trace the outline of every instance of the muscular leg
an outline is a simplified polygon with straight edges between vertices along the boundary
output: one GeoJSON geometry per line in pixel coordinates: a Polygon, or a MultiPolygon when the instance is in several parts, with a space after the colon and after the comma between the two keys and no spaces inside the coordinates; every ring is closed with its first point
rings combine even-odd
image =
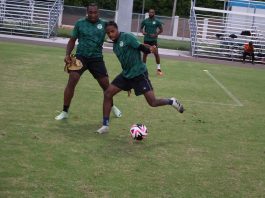
{"type": "Polygon", "coordinates": [[[108,87],[109,85],[109,78],[107,77],[99,77],[101,78],[97,78],[98,83],[104,92],[108,87]]]}
{"type": "Polygon", "coordinates": [[[111,84],[110,84],[107,89],[104,93],[103,111],[103,117],[108,118],[109,118],[112,105],[113,97],[115,95],[121,91],[121,89],[111,84]]]}
{"type": "Polygon", "coordinates": [[[157,99],[155,96],[153,91],[149,91],[144,94],[144,95],[146,99],[146,100],[151,107],[155,107],[167,105],[171,105],[172,103],[173,102],[169,99],[157,99]]]}
{"type": "MultiPolygon", "coordinates": [[[[101,77],[97,79],[98,82],[104,93],[105,90],[106,91],[109,85],[109,78],[107,77],[101,77]]],[[[113,106],[113,100],[112,101],[111,105],[112,104],[111,106],[113,106]]]]}
{"type": "Polygon", "coordinates": [[[243,52],[243,62],[245,62],[246,57],[247,53],[245,52],[243,52]]]}
{"type": "Polygon", "coordinates": [[[75,88],[77,84],[78,83],[80,78],[80,74],[76,72],[70,72],[69,75],[68,82],[65,88],[64,93],[64,101],[63,110],[60,114],[55,117],[55,120],[60,120],[67,119],[68,117],[68,110],[71,103],[71,101],[74,95],[75,88]]]}
{"type": "Polygon", "coordinates": [[[156,61],[157,62],[155,63],[160,64],[160,57],[158,51],[154,54],[156,61]]]}
{"type": "Polygon", "coordinates": [[[77,72],[70,72],[69,75],[68,83],[67,84],[64,91],[64,105],[69,107],[72,99],[74,95],[75,88],[78,82],[79,82],[80,76],[77,72]]]}
{"type": "Polygon", "coordinates": [[[121,91],[119,88],[111,84],[104,93],[103,111],[103,120],[102,127],[96,131],[97,133],[102,134],[107,133],[109,130],[109,118],[112,105],[113,96],[117,94],[117,93],[121,91]]]}
{"type": "Polygon", "coordinates": [[[255,56],[254,58],[254,53],[251,54],[252,60],[252,64],[254,64],[255,56]]]}

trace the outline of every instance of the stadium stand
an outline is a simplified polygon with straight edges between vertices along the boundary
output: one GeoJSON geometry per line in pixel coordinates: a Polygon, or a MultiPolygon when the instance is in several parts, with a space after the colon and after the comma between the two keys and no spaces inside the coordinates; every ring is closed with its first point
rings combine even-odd
{"type": "Polygon", "coordinates": [[[262,62],[265,52],[265,10],[265,2],[242,0],[231,0],[226,3],[226,9],[224,10],[196,7],[193,1],[190,14],[190,31],[192,51],[192,56],[234,60],[241,61],[242,59],[243,47],[246,42],[252,41],[255,48],[255,62],[262,62]],[[233,6],[239,7],[244,12],[239,12],[240,9],[233,9],[233,6]],[[257,11],[264,10],[264,14],[257,11]]]}
{"type": "Polygon", "coordinates": [[[59,18],[63,8],[63,0],[19,0],[21,1],[13,0],[0,0],[0,34],[7,34],[38,37],[48,38],[54,34],[56,30],[58,23],[59,18]]]}

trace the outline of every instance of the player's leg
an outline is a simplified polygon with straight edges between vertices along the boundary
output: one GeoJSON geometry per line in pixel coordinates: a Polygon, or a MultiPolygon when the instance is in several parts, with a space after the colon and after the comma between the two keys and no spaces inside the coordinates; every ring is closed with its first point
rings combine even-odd
{"type": "Polygon", "coordinates": [[[102,127],[95,132],[102,134],[105,133],[109,131],[109,119],[111,108],[113,96],[120,92],[122,90],[130,90],[131,88],[128,82],[128,80],[123,77],[122,74],[119,74],[112,82],[104,93],[103,110],[103,116],[102,127]]]}
{"type": "Polygon", "coordinates": [[[103,110],[103,114],[102,127],[97,130],[96,132],[101,134],[106,133],[109,131],[109,122],[110,112],[112,108],[112,106],[113,96],[120,92],[122,90],[114,85],[110,84],[107,89],[104,93],[103,110]]]}
{"type": "Polygon", "coordinates": [[[157,99],[155,96],[153,91],[151,90],[145,93],[144,94],[145,97],[148,104],[152,107],[164,106],[165,105],[170,105],[176,109],[181,113],[185,112],[184,111],[184,108],[182,104],[178,100],[174,98],[166,99],[157,99]]]}
{"type": "MultiPolygon", "coordinates": [[[[109,79],[107,71],[105,64],[103,60],[98,60],[100,61],[91,62],[88,66],[88,68],[90,72],[97,81],[101,88],[102,88],[103,92],[108,88],[109,84],[109,79]]],[[[119,118],[120,116],[121,118],[122,114],[120,110],[114,105],[113,106],[113,101],[112,104],[112,111],[115,116],[119,118]]]]}
{"type": "Polygon", "coordinates": [[[171,105],[175,108],[181,113],[183,113],[184,109],[182,104],[177,100],[175,98],[167,99],[157,99],[154,94],[153,89],[151,82],[148,77],[148,73],[146,71],[145,73],[137,77],[137,81],[134,81],[133,83],[133,87],[137,96],[143,94],[145,97],[147,102],[151,107],[155,107],[167,105],[171,105]]]}
{"type": "Polygon", "coordinates": [[[245,61],[247,53],[244,51],[243,54],[243,63],[245,63],[245,61]]]}
{"type": "Polygon", "coordinates": [[[254,53],[251,53],[252,60],[252,64],[254,64],[255,58],[255,57],[254,53]]]}
{"type": "Polygon", "coordinates": [[[63,110],[59,115],[55,117],[56,120],[60,120],[68,118],[68,110],[70,106],[72,98],[73,98],[75,89],[76,86],[79,81],[80,78],[80,74],[77,72],[73,71],[69,73],[68,83],[67,84],[64,91],[64,101],[63,110]]]}
{"type": "Polygon", "coordinates": [[[157,68],[157,75],[162,76],[163,74],[161,69],[160,60],[160,56],[158,50],[158,48],[156,53],[154,53],[154,55],[156,60],[157,68]]]}
{"type": "MultiPolygon", "coordinates": [[[[97,80],[103,91],[103,92],[106,91],[109,85],[109,78],[107,77],[100,77],[102,78],[98,78],[97,80]]],[[[119,118],[120,117],[122,116],[122,112],[113,104],[113,99],[111,105],[112,108],[111,108],[114,115],[119,118]]]]}

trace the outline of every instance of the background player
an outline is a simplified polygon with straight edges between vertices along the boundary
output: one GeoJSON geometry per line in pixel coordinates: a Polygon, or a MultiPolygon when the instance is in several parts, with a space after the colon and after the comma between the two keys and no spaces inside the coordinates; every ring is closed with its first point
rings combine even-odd
{"type": "MultiPolygon", "coordinates": [[[[156,45],[154,46],[158,47],[157,39],[159,34],[161,34],[163,31],[162,23],[158,20],[155,17],[155,11],[154,9],[150,9],[149,12],[149,18],[146,19],[142,21],[141,26],[141,32],[143,33],[144,37],[144,44],[150,45],[151,46],[156,45]]],[[[154,54],[156,60],[157,66],[157,74],[161,76],[163,75],[160,64],[160,57],[157,49],[156,52],[154,54]]],[[[146,61],[148,54],[144,53],[143,56],[143,62],[146,63],[146,61]]]]}

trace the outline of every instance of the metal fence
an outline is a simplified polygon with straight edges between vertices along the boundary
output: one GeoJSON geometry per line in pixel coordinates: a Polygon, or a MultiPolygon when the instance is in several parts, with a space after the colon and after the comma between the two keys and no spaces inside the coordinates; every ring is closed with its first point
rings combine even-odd
{"type": "Polygon", "coordinates": [[[242,56],[243,52],[244,44],[252,41],[254,45],[255,49],[255,56],[256,62],[262,62],[263,58],[265,55],[265,25],[264,23],[265,19],[265,15],[246,13],[235,12],[227,10],[222,10],[203,8],[193,6],[191,10],[190,26],[191,32],[191,37],[192,55],[201,57],[216,58],[220,59],[237,60],[242,60],[242,56]]]}
{"type": "MultiPolygon", "coordinates": [[[[163,16],[156,15],[156,18],[162,22],[163,22],[163,27],[164,31],[161,35],[165,37],[183,39],[189,39],[190,37],[189,24],[189,19],[184,18],[180,18],[177,22],[175,20],[175,18],[163,16]],[[173,35],[174,30],[173,32],[174,23],[178,24],[177,31],[176,35],[173,35]]],[[[62,25],[68,25],[73,26],[77,20],[85,16],[86,16],[86,8],[82,7],[66,6],[64,6],[62,25]]],[[[133,13],[132,16],[131,32],[133,32],[137,34],[140,32],[140,26],[145,17],[145,14],[133,13]]],[[[100,18],[101,18],[108,21],[111,20],[115,20],[115,18],[116,12],[110,10],[100,9],[100,18]]]]}
{"type": "Polygon", "coordinates": [[[11,34],[18,35],[39,37],[48,38],[55,33],[56,28],[60,13],[62,13],[63,4],[63,0],[45,0],[47,1],[39,0],[19,0],[21,1],[13,0],[0,0],[0,33],[7,34],[11,34]]]}

